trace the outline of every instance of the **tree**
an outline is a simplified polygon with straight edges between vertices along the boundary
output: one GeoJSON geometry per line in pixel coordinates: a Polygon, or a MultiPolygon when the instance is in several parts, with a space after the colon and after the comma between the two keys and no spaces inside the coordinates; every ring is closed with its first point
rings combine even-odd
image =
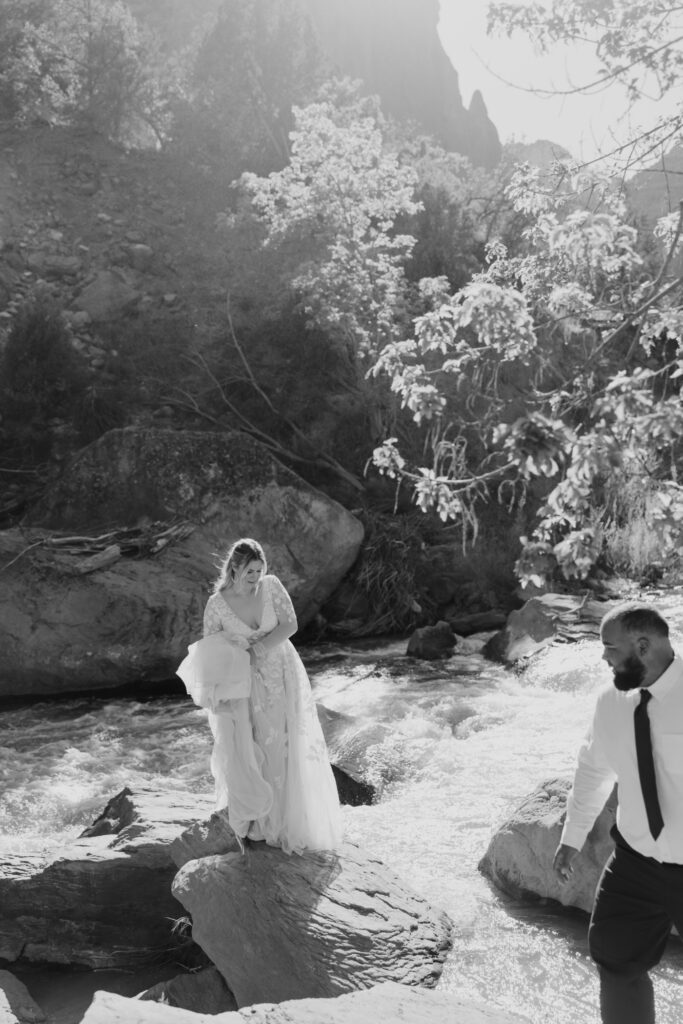
{"type": "Polygon", "coordinates": [[[603,524],[610,513],[608,496],[630,479],[659,480],[658,497],[651,507],[651,529],[659,532],[663,552],[677,549],[677,526],[683,515],[674,457],[683,415],[675,381],[683,371],[681,280],[668,279],[682,228],[679,218],[662,265],[654,275],[638,252],[636,231],[623,221],[623,208],[562,211],[559,199],[556,211],[541,210],[526,234],[528,253],[511,258],[500,244],[490,247],[490,266],[456,293],[434,290],[434,282],[422,282],[433,298],[431,311],[416,320],[414,337],[385,347],[373,372],[388,374],[404,406],[424,432],[429,465],[409,465],[393,437],[375,450],[374,461],[381,473],[411,482],[421,508],[435,508],[443,520],[455,519],[476,535],[477,506],[493,489],[512,503],[523,500],[533,481],[547,480],[533,543],[553,555],[566,575],[584,577],[600,555],[603,524]],[[674,345],[666,361],[653,360],[654,348],[664,338],[674,345]]]}
{"type": "MultiPolygon", "coordinates": [[[[595,77],[566,90],[566,93],[593,92],[614,82],[622,84],[631,102],[644,96],[661,99],[671,90],[680,86],[683,75],[683,32],[680,22],[681,5],[675,0],[552,0],[548,2],[520,2],[494,2],[489,5],[489,30],[509,35],[524,32],[545,52],[558,43],[588,44],[594,50],[599,70],[595,77]]],[[[624,156],[626,165],[630,166],[680,139],[683,128],[683,113],[679,105],[676,111],[659,117],[651,127],[635,132],[634,137],[615,147],[614,154],[624,156]]]]}
{"type": "Polygon", "coordinates": [[[310,101],[322,80],[322,58],[309,22],[297,0],[223,0],[215,16],[206,20],[193,43],[192,65],[187,102],[179,108],[176,129],[176,143],[196,159],[234,178],[247,168],[263,173],[286,164],[289,156],[288,134],[292,126],[292,106],[310,101]]]}
{"type": "Polygon", "coordinates": [[[179,67],[171,60],[162,60],[151,39],[140,27],[124,3],[119,0],[54,0],[49,4],[27,4],[27,0],[10,0],[7,16],[12,26],[12,44],[2,75],[3,85],[12,93],[15,116],[26,121],[40,118],[54,124],[83,124],[117,141],[150,143],[150,131],[157,143],[165,139],[170,127],[171,100],[181,88],[179,67]]]}
{"type": "Polygon", "coordinates": [[[395,231],[397,219],[415,214],[419,206],[413,197],[417,179],[415,170],[385,148],[381,116],[374,100],[360,98],[356,88],[345,82],[324,92],[320,101],[294,109],[294,129],[290,136],[291,158],[287,167],[264,178],[248,172],[241,177],[240,188],[249,201],[249,211],[265,226],[265,246],[288,245],[304,257],[294,268],[289,284],[300,299],[311,324],[335,336],[354,360],[374,356],[401,326],[405,311],[406,282],[403,266],[414,245],[414,237],[395,231]]]}
{"type": "MultiPolygon", "coordinates": [[[[386,433],[372,456],[379,473],[409,485],[418,507],[461,524],[464,544],[476,537],[481,504],[496,496],[511,507],[523,505],[532,494],[540,513],[530,542],[569,576],[585,577],[601,553],[603,529],[616,507],[611,496],[629,480],[658,480],[657,499],[650,503],[651,527],[671,549],[680,506],[676,479],[678,432],[683,425],[677,390],[683,319],[674,258],[681,238],[681,220],[659,225],[667,248],[660,264],[645,256],[622,203],[604,187],[594,187],[583,206],[566,198],[584,191],[585,180],[577,176],[555,197],[535,188],[530,168],[520,168],[503,191],[498,180],[476,183],[465,165],[415,140],[407,143],[367,100],[341,101],[339,93],[296,111],[289,166],[267,178],[243,175],[241,189],[264,230],[264,245],[289,249],[288,279],[314,325],[342,342],[361,373],[388,383],[401,408],[378,418],[386,433]],[[449,217],[462,232],[462,259],[446,260],[450,276],[432,274],[413,280],[408,273],[424,208],[417,196],[425,197],[436,220],[433,194],[450,197],[449,217]]],[[[434,236],[433,225],[424,231],[425,242],[434,236]]],[[[415,267],[437,261],[424,255],[415,267]]],[[[521,557],[520,574],[530,574],[521,557]]]]}

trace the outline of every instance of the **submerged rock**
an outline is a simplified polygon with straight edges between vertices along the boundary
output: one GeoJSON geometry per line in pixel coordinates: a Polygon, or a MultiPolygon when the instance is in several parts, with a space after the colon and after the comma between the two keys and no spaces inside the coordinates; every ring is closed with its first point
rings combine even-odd
{"type": "Polygon", "coordinates": [[[553,900],[566,906],[573,906],[590,913],[599,876],[614,847],[610,832],[616,813],[616,788],[598,818],[574,864],[574,871],[569,881],[561,883],[552,866],[565,818],[567,796],[572,782],[567,777],[545,781],[527,797],[508,820],[494,834],[478,869],[504,892],[517,899],[553,900]]]}
{"type": "Polygon", "coordinates": [[[380,744],[385,742],[391,734],[388,727],[373,720],[369,721],[334,710],[318,702],[316,708],[330,756],[341,803],[356,806],[373,803],[377,790],[374,780],[372,751],[380,744]]]}
{"type": "Polygon", "coordinates": [[[356,558],[365,531],[353,515],[277,462],[263,446],[242,434],[133,428],[111,431],[77,455],[60,480],[49,488],[26,522],[35,529],[0,531],[0,697],[101,689],[172,679],[189,643],[201,634],[202,614],[210,583],[216,572],[216,556],[243,534],[262,541],[271,567],[289,590],[302,626],[311,619],[356,558]],[[113,542],[102,555],[105,560],[101,567],[66,557],[61,539],[47,530],[93,535],[117,527],[130,528],[155,521],[187,524],[188,529],[153,555],[120,558],[113,542]]]}
{"type": "Polygon", "coordinates": [[[419,628],[412,634],[408,642],[406,653],[412,657],[428,660],[436,660],[450,657],[457,643],[457,639],[450,624],[444,621],[439,621],[436,625],[419,628]]]}
{"type": "Polygon", "coordinates": [[[171,885],[176,869],[170,850],[171,841],[200,815],[209,813],[212,800],[195,794],[140,789],[133,793],[126,789],[111,800],[90,831],[61,851],[50,863],[39,857],[13,857],[0,865],[0,958],[13,962],[19,959],[45,963],[76,964],[91,968],[136,968],[177,953],[188,941],[173,931],[174,921],[183,915],[182,907],[172,896],[171,885]]]}
{"type": "Polygon", "coordinates": [[[415,988],[389,982],[368,989],[332,998],[309,998],[279,1003],[260,1003],[239,1011],[212,1016],[181,1011],[154,1003],[132,1004],[131,1000],[108,992],[97,992],[80,1024],[156,1024],[366,1024],[371,1020],[383,1024],[502,1024],[530,1024],[529,1018],[452,993],[415,988]]]}
{"type": "Polygon", "coordinates": [[[192,917],[193,938],[217,966],[241,1007],[255,1002],[332,996],[395,979],[405,985],[435,986],[451,943],[451,926],[447,916],[413,892],[384,865],[347,842],[339,854],[313,851],[291,856],[262,844],[249,844],[246,855],[209,856],[186,863],[174,880],[173,892],[192,917]]]}
{"type": "Polygon", "coordinates": [[[0,1024],[41,1024],[47,1020],[46,1015],[30,995],[24,984],[8,971],[0,970],[0,1024]]]}

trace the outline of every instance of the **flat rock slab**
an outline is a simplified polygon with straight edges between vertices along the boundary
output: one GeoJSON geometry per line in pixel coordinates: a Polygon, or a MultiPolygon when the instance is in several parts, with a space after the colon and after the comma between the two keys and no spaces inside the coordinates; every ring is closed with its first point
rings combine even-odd
{"type": "Polygon", "coordinates": [[[212,1016],[184,1011],[153,1003],[132,1004],[131,1000],[106,992],[98,992],[80,1024],[367,1024],[372,1021],[381,1024],[530,1024],[529,1018],[469,1000],[447,992],[412,988],[395,983],[385,983],[366,990],[326,999],[305,999],[274,1004],[270,1003],[253,1005],[240,1011],[222,1013],[212,1016]]]}
{"type": "Polygon", "coordinates": [[[418,986],[435,986],[451,943],[450,919],[409,888],[380,861],[363,854],[354,844],[346,843],[341,853],[313,852],[291,856],[262,844],[249,844],[246,855],[209,856],[189,862],[179,871],[172,889],[192,918],[194,939],[220,971],[241,1007],[265,1000],[276,1002],[309,997],[325,998],[389,981],[418,986]]]}
{"type": "Polygon", "coordinates": [[[174,920],[184,915],[181,907],[171,894],[171,885],[176,868],[170,852],[170,842],[200,815],[208,814],[213,800],[194,794],[139,789],[135,794],[127,789],[113,799],[89,831],[97,833],[77,839],[49,863],[35,858],[11,858],[0,866],[0,957],[12,963],[20,959],[37,962],[76,964],[92,968],[126,968],[150,963],[188,943],[172,931],[174,920]]]}
{"type": "Polygon", "coordinates": [[[479,864],[479,870],[504,892],[517,899],[552,900],[564,905],[576,907],[590,913],[599,876],[614,847],[610,834],[616,813],[616,789],[597,820],[573,866],[574,870],[570,880],[562,885],[552,866],[565,818],[567,796],[572,783],[569,777],[547,780],[531,793],[493,836],[486,852],[479,864]]]}

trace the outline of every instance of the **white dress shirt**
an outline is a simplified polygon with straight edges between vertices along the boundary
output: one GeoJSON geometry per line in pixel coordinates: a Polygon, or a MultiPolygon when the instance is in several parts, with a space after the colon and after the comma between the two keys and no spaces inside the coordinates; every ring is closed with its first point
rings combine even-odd
{"type": "Polygon", "coordinates": [[[580,750],[572,789],[568,799],[566,820],[560,842],[580,850],[614,784],[618,783],[617,827],[626,842],[638,852],[661,862],[683,864],[683,662],[677,654],[670,666],[648,689],[652,697],[647,706],[653,748],[658,796],[665,827],[656,841],[650,833],[638,774],[633,715],[640,698],[641,689],[621,693],[612,685],[599,694],[591,729],[580,750]]]}

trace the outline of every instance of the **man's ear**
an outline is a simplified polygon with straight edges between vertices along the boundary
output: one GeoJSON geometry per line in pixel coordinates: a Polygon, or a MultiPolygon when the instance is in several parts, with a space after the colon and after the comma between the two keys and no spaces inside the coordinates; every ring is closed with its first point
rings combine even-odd
{"type": "Polygon", "coordinates": [[[638,638],[636,645],[638,651],[641,657],[647,653],[650,649],[651,645],[649,637],[643,636],[638,638]]]}

